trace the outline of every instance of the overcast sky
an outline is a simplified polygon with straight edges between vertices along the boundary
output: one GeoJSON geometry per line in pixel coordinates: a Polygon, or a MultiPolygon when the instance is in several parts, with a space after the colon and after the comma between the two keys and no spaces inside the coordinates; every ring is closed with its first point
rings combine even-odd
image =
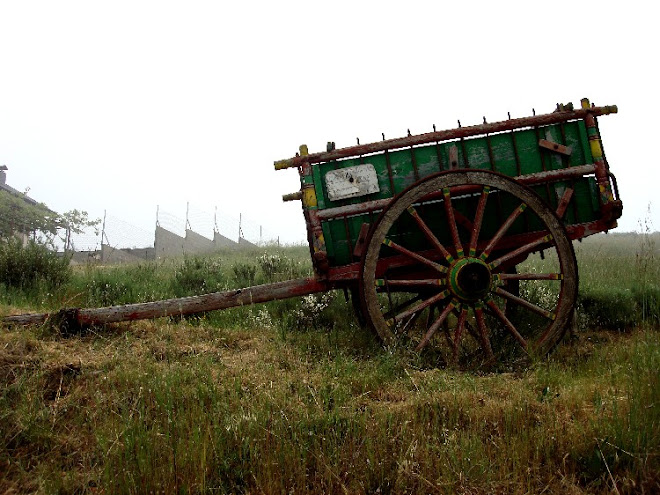
{"type": "Polygon", "coordinates": [[[650,2],[384,2],[346,2],[96,1],[0,2],[0,163],[9,166],[7,183],[60,212],[81,208],[95,217],[109,216],[137,231],[153,233],[157,208],[185,219],[187,201],[204,211],[235,219],[238,214],[286,242],[304,241],[305,229],[299,202],[281,203],[281,195],[300,189],[295,170],[274,171],[272,161],[293,156],[302,142],[313,152],[322,151],[330,139],[342,147],[381,139],[381,131],[389,138],[440,129],[480,123],[485,115],[489,122],[527,115],[552,112],[556,103],[589,98],[598,105],[618,104],[619,114],[599,119],[607,159],[618,180],[625,211],[618,231],[639,230],[651,204],[650,221],[660,230],[658,131],[653,124],[658,107],[657,51],[660,46],[657,5],[650,2]]]}

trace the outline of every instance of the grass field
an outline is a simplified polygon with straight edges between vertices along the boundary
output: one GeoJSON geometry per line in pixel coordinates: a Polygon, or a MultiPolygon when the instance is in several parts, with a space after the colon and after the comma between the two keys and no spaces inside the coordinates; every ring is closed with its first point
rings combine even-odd
{"type": "MultiPolygon", "coordinates": [[[[341,292],[224,311],[178,321],[165,319],[114,325],[68,338],[43,327],[0,329],[0,492],[20,493],[659,493],[660,481],[660,237],[656,234],[595,236],[575,245],[580,267],[579,329],[547,359],[496,371],[438,368],[433,361],[404,349],[383,349],[368,331],[358,326],[341,292]]],[[[306,246],[129,267],[79,267],[66,285],[56,290],[14,291],[0,285],[0,315],[73,306],[97,306],[186,295],[308,275],[310,268],[306,246]]]]}

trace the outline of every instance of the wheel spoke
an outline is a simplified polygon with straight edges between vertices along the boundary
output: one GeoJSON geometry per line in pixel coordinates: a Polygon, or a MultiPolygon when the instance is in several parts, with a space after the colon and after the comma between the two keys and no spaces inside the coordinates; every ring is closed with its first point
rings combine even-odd
{"type": "Polygon", "coordinates": [[[454,360],[458,360],[458,354],[460,343],[461,338],[464,330],[468,312],[467,308],[462,308],[459,314],[454,336],[452,347],[453,347],[453,354],[454,360]]]}
{"type": "Polygon", "coordinates": [[[478,340],[479,339],[477,333],[473,327],[467,319],[468,310],[463,305],[463,309],[460,313],[458,310],[454,309],[454,313],[459,319],[462,312],[463,311],[465,312],[464,326],[464,330],[466,329],[471,336],[476,340],[478,340]]]}
{"type": "Polygon", "coordinates": [[[464,215],[458,211],[459,210],[454,209],[454,215],[457,225],[463,227],[466,231],[471,232],[473,228],[473,222],[464,215]]]}
{"type": "Polygon", "coordinates": [[[434,304],[429,308],[427,315],[425,328],[429,328],[431,326],[434,316],[435,310],[437,306],[438,305],[434,304]]]}
{"type": "Polygon", "coordinates": [[[518,248],[504,255],[490,263],[489,266],[491,270],[494,269],[506,261],[531,252],[541,245],[552,240],[552,235],[543,235],[537,239],[518,248]]]}
{"type": "MultiPolygon", "coordinates": [[[[447,342],[448,345],[453,349],[454,344],[452,338],[450,334],[450,331],[447,318],[443,323],[443,327],[445,338],[447,342]]],[[[428,326],[427,324],[427,328],[431,325],[429,324],[428,326]]]]}
{"type": "Polygon", "coordinates": [[[388,279],[390,280],[382,279],[376,279],[375,282],[376,287],[385,287],[386,285],[392,287],[426,287],[430,286],[435,287],[442,286],[446,285],[446,279],[388,279]]]}
{"type": "Polygon", "coordinates": [[[400,311],[406,308],[422,299],[422,295],[420,294],[407,300],[393,308],[392,309],[390,303],[390,310],[383,314],[383,315],[387,321],[389,319],[400,311]]]}
{"type": "Polygon", "coordinates": [[[454,303],[450,302],[449,303],[438,317],[438,318],[431,326],[428,330],[424,337],[420,342],[416,348],[417,351],[421,351],[428,343],[434,334],[437,330],[443,323],[454,307],[454,303]]]}
{"type": "Polygon", "coordinates": [[[403,332],[408,336],[417,335],[416,347],[423,351],[437,345],[445,346],[448,359],[473,358],[475,349],[485,359],[493,359],[499,345],[494,339],[503,338],[518,349],[546,353],[558,344],[570,320],[577,294],[577,274],[575,257],[570,240],[556,214],[565,213],[575,191],[564,193],[556,212],[532,191],[512,179],[487,171],[472,170],[448,172],[423,179],[391,201],[369,232],[360,270],[363,307],[370,323],[384,342],[390,343],[403,332]],[[522,261],[533,252],[550,249],[550,267],[534,274],[532,269],[513,270],[522,261]],[[524,284],[546,297],[536,299],[535,292],[519,294],[518,287],[524,284]],[[514,313],[525,318],[520,323],[514,313]]]}
{"type": "Polygon", "coordinates": [[[391,322],[400,321],[415,313],[419,312],[431,305],[444,299],[450,295],[449,291],[443,291],[423,301],[412,308],[396,315],[393,319],[390,319],[391,322]]]}
{"type": "Polygon", "coordinates": [[[443,190],[445,210],[456,253],[457,257],[460,258],[463,256],[463,248],[461,243],[455,218],[453,205],[452,205],[450,189],[445,187],[443,190]]]}
{"type": "Polygon", "coordinates": [[[409,206],[407,210],[416,222],[420,229],[426,237],[431,243],[442,255],[450,264],[453,260],[453,257],[442,244],[437,238],[426,224],[421,218],[419,214],[413,206],[409,206]]]}
{"type": "Polygon", "coordinates": [[[493,360],[494,356],[490,342],[488,334],[488,330],[485,322],[483,310],[483,306],[480,304],[475,306],[474,312],[479,332],[479,336],[483,350],[484,350],[489,360],[493,360]]]}
{"type": "Polygon", "coordinates": [[[429,266],[435,270],[441,273],[447,273],[447,268],[424,257],[386,238],[383,240],[383,244],[397,251],[406,256],[429,266]]]}
{"type": "Polygon", "coordinates": [[[495,293],[513,302],[530,310],[531,311],[543,316],[549,320],[555,320],[556,316],[555,313],[546,310],[526,300],[514,295],[500,287],[495,289],[495,293]]]}
{"type": "Polygon", "coordinates": [[[489,300],[486,304],[492,311],[499,320],[504,324],[507,329],[526,351],[528,346],[526,341],[520,334],[515,327],[493,300],[489,300]]]}
{"type": "Polygon", "coordinates": [[[422,312],[417,312],[408,318],[408,320],[402,327],[400,331],[400,333],[404,333],[408,328],[412,326],[419,317],[421,313],[422,312]]]}
{"type": "Polygon", "coordinates": [[[519,207],[514,210],[509,216],[486,246],[480,256],[481,259],[485,261],[488,257],[493,249],[502,237],[508,230],[518,217],[524,212],[527,207],[526,203],[522,203],[519,207]]]}
{"type": "Polygon", "coordinates": [[[499,273],[501,274],[494,275],[494,279],[503,281],[510,280],[563,280],[563,274],[559,273],[499,273]]]}
{"type": "Polygon", "coordinates": [[[477,208],[473,225],[471,237],[469,247],[469,255],[473,257],[476,256],[476,248],[480,232],[487,199],[490,189],[488,186],[484,186],[479,201],[477,208]]]}

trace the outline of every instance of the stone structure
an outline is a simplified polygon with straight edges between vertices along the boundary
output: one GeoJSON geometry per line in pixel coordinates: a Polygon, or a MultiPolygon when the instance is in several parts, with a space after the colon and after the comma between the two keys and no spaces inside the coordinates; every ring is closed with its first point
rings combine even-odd
{"type": "Polygon", "coordinates": [[[185,238],[157,225],[155,233],[154,254],[156,259],[185,256],[186,255],[206,254],[225,249],[237,249],[243,247],[258,247],[242,238],[237,242],[233,241],[217,232],[214,232],[214,236],[212,240],[205,237],[187,228],[185,238]]]}
{"type": "Polygon", "coordinates": [[[242,237],[240,237],[238,243],[239,247],[244,248],[257,248],[259,247],[255,244],[247,240],[242,237]]]}
{"type": "Polygon", "coordinates": [[[156,225],[154,246],[156,259],[182,256],[185,254],[184,249],[185,238],[169,231],[159,226],[156,225]]]}
{"type": "Polygon", "coordinates": [[[203,254],[215,251],[214,241],[199,234],[190,229],[186,229],[186,235],[184,241],[184,254],[203,254]]]}
{"type": "Polygon", "coordinates": [[[147,261],[155,259],[155,248],[129,248],[119,249],[103,244],[102,243],[101,256],[101,262],[105,264],[124,263],[147,261]]]}
{"type": "Polygon", "coordinates": [[[224,236],[217,232],[214,232],[214,238],[213,240],[215,248],[219,249],[222,248],[230,248],[235,249],[239,247],[238,243],[224,236]]]}

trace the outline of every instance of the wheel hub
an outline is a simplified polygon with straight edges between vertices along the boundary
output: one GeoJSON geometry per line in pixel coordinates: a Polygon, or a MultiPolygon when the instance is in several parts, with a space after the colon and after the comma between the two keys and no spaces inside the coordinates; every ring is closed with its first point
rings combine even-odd
{"type": "Polygon", "coordinates": [[[474,301],[483,298],[489,291],[491,286],[492,280],[491,272],[486,263],[479,258],[465,257],[455,262],[450,268],[448,275],[449,287],[452,293],[460,299],[466,301],[474,301]]]}

